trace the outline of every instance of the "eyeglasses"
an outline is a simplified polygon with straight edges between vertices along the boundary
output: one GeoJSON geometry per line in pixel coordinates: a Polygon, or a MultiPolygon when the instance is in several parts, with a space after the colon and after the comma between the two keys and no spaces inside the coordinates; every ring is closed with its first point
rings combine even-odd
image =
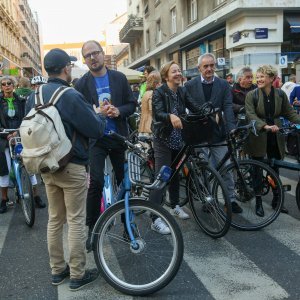
{"type": "Polygon", "coordinates": [[[83,55],[84,59],[86,60],[88,59],[92,59],[92,57],[96,58],[103,52],[99,50],[98,51],[94,51],[85,55],[83,55]]]}
{"type": "Polygon", "coordinates": [[[12,85],[12,82],[2,82],[1,85],[4,86],[8,86],[12,85]]]}
{"type": "Polygon", "coordinates": [[[72,69],[74,67],[74,63],[69,63],[65,66],[70,66],[72,69]]]}

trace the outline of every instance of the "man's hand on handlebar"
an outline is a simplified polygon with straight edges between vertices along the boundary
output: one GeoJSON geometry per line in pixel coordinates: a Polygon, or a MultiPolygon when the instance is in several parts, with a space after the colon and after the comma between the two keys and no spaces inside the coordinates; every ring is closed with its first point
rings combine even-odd
{"type": "Polygon", "coordinates": [[[170,114],[170,120],[172,124],[173,128],[180,129],[182,129],[183,128],[182,123],[179,117],[173,114],[170,114]]]}
{"type": "Polygon", "coordinates": [[[276,125],[265,125],[263,128],[267,131],[272,131],[270,132],[275,133],[279,131],[279,127],[276,125]]]}

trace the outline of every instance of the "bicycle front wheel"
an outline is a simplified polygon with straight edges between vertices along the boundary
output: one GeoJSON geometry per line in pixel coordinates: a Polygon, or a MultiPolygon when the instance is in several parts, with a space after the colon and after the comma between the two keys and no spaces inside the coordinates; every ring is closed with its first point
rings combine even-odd
{"type": "Polygon", "coordinates": [[[93,245],[95,261],[104,278],[115,288],[123,293],[136,296],[139,295],[148,295],[158,291],[167,285],[174,277],[177,273],[183,257],[183,238],[179,227],[172,216],[160,206],[137,197],[129,199],[130,206],[131,226],[135,236],[136,241],[138,245],[138,249],[134,249],[128,236],[122,216],[125,212],[124,201],[118,202],[112,206],[103,213],[95,226],[93,245]],[[152,221],[153,216],[159,217],[170,229],[171,234],[165,235],[159,234],[151,229],[152,221]]]}
{"type": "Polygon", "coordinates": [[[296,198],[296,203],[299,210],[300,210],[300,182],[298,182],[296,188],[296,196],[295,194],[296,198]]]}
{"type": "Polygon", "coordinates": [[[229,231],[231,220],[231,205],[228,194],[227,189],[223,180],[217,171],[205,162],[197,162],[189,173],[187,181],[187,193],[190,203],[192,212],[197,223],[202,230],[208,235],[214,238],[219,238],[225,235],[229,231]]]}
{"type": "Polygon", "coordinates": [[[19,187],[19,193],[21,204],[22,209],[26,224],[30,227],[32,227],[34,223],[35,219],[35,203],[34,201],[33,190],[31,182],[30,177],[24,166],[23,165],[20,169],[21,187],[19,187]]]}
{"type": "Polygon", "coordinates": [[[274,170],[264,163],[254,160],[248,159],[238,161],[238,169],[232,162],[221,170],[220,172],[222,176],[229,173],[235,178],[235,199],[242,209],[242,213],[232,215],[232,227],[242,230],[251,231],[260,229],[272,223],[278,216],[283,204],[284,196],[282,184],[280,179],[274,170]],[[256,206],[260,204],[261,203],[264,213],[265,214],[259,216],[256,211],[256,206]],[[276,194],[276,202],[273,201],[276,194]]]}

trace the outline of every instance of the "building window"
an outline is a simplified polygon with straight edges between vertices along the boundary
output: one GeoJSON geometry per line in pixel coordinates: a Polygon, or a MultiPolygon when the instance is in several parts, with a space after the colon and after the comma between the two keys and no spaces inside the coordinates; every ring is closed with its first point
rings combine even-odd
{"type": "Polygon", "coordinates": [[[159,5],[160,4],[160,0],[155,0],[155,4],[154,2],[155,7],[159,5]]]}
{"type": "Polygon", "coordinates": [[[146,48],[146,52],[148,52],[150,49],[150,33],[148,29],[146,32],[146,44],[145,42],[146,47],[144,48],[146,48]]]}
{"type": "Polygon", "coordinates": [[[188,0],[188,12],[189,16],[188,17],[189,23],[191,23],[197,20],[197,0],[188,0]]]}
{"type": "Polygon", "coordinates": [[[171,9],[171,35],[175,34],[177,32],[176,23],[176,7],[175,7],[171,9]]]}
{"type": "Polygon", "coordinates": [[[218,6],[227,1],[225,0],[215,0],[216,2],[216,6],[218,6]]]}
{"type": "Polygon", "coordinates": [[[144,3],[144,15],[147,16],[149,15],[149,7],[148,0],[145,0],[144,3]]]}
{"type": "Polygon", "coordinates": [[[140,11],[140,8],[138,4],[136,8],[137,15],[139,15],[140,11]]]}
{"type": "Polygon", "coordinates": [[[162,35],[161,26],[161,22],[159,19],[156,23],[156,43],[158,44],[162,42],[162,35]]]}

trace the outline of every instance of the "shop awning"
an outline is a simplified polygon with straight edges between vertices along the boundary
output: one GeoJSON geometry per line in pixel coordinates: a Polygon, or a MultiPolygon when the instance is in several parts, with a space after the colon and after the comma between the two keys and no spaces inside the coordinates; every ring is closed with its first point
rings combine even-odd
{"type": "Polygon", "coordinates": [[[300,16],[290,16],[292,17],[287,17],[287,20],[290,26],[291,32],[294,33],[300,33],[300,16]]]}

